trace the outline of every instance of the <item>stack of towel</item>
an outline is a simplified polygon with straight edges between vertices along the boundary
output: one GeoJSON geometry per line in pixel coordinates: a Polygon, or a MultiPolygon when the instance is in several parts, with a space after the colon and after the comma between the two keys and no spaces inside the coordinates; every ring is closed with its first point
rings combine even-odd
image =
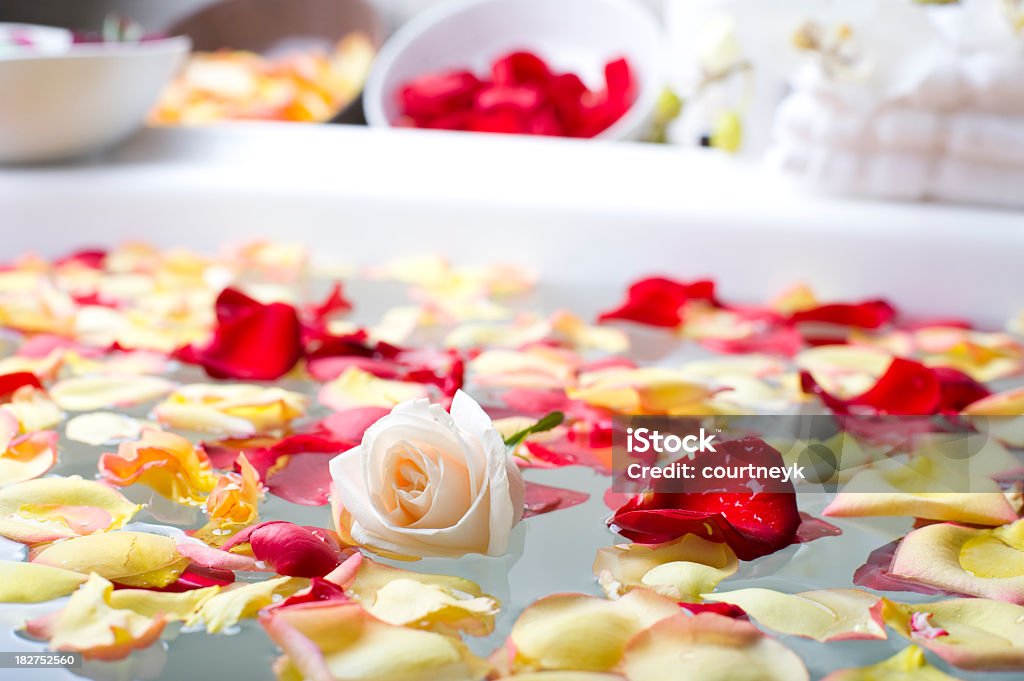
{"type": "MultiPolygon", "coordinates": [[[[1024,207],[1024,35],[1020,34],[1013,0],[968,0],[955,5],[919,9],[920,21],[927,24],[929,39],[904,58],[886,62],[873,58],[871,44],[850,48],[861,51],[849,68],[830,63],[827,51],[801,70],[792,83],[793,89],[776,110],[772,160],[816,188],[832,192],[901,199],[934,199],[1024,207]]],[[[849,38],[854,44],[860,31],[870,35],[869,27],[855,27],[849,38]]]]}

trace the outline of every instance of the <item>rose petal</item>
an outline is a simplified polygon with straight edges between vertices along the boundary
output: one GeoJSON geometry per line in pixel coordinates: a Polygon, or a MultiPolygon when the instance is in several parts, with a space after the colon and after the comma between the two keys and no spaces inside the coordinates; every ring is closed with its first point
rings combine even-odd
{"type": "Polygon", "coordinates": [[[134,650],[148,647],[158,638],[166,623],[166,618],[159,616],[153,618],[138,614],[130,610],[117,609],[110,604],[114,585],[94,573],[83,586],[73,594],[65,608],[53,614],[28,622],[26,628],[29,634],[38,638],[48,639],[50,650],[65,652],[81,652],[86,659],[117,660],[126,657],[134,650]]]}
{"type": "Polygon", "coordinates": [[[649,588],[659,594],[677,601],[697,600],[700,594],[712,591],[719,582],[736,571],[738,563],[735,555],[726,544],[708,541],[692,534],[658,545],[627,544],[599,549],[592,569],[609,597],[617,597],[634,588],[649,588]]]}
{"type": "Polygon", "coordinates": [[[47,601],[71,594],[89,578],[85,575],[72,571],[40,564],[2,560],[0,564],[0,603],[33,603],[47,601]]]}
{"type": "Polygon", "coordinates": [[[186,620],[193,616],[206,602],[220,591],[219,585],[179,592],[164,592],[145,589],[117,589],[111,593],[108,600],[111,607],[122,610],[128,610],[147,617],[155,618],[162,617],[168,620],[186,620]]]}
{"type": "Polygon", "coordinates": [[[599,321],[622,320],[663,328],[675,328],[681,325],[684,319],[684,308],[690,300],[706,301],[715,301],[714,283],[710,281],[698,281],[691,283],[683,283],[664,278],[654,277],[638,281],[629,287],[626,300],[620,307],[599,315],[599,321]]]}
{"type": "Polygon", "coordinates": [[[100,411],[79,415],[69,420],[65,427],[65,436],[70,440],[96,446],[114,444],[139,438],[144,428],[154,428],[155,424],[113,412],[104,412],[100,411]]]}
{"type": "Polygon", "coordinates": [[[528,518],[558,510],[569,508],[585,503],[589,498],[589,494],[576,491],[543,485],[529,481],[526,485],[525,508],[524,518],[528,518]]]}
{"type": "Polygon", "coordinates": [[[254,523],[258,518],[258,505],[263,495],[263,490],[259,476],[244,454],[240,454],[237,460],[240,473],[227,473],[218,475],[217,483],[206,500],[206,509],[210,521],[197,534],[223,537],[226,533],[233,533],[254,523]]]}
{"type": "Polygon", "coordinates": [[[629,681],[663,681],[666,669],[678,669],[694,681],[710,681],[717,679],[772,681],[808,681],[810,677],[799,657],[780,643],[764,636],[750,623],[710,613],[694,615],[679,614],[661,621],[637,635],[625,649],[621,667],[629,681]]]}
{"type": "Polygon", "coordinates": [[[1006,602],[976,598],[917,604],[902,604],[886,600],[883,613],[887,624],[906,638],[931,651],[953,666],[965,669],[994,671],[998,670],[1013,671],[1024,670],[1024,607],[1006,602]],[[932,638],[914,638],[911,623],[915,613],[924,613],[929,616],[931,626],[948,633],[932,638]]]}
{"type": "Polygon", "coordinates": [[[116,485],[123,486],[140,483],[150,487],[163,496],[178,503],[199,505],[217,484],[209,459],[204,451],[179,435],[155,430],[146,430],[139,441],[122,443],[117,453],[105,453],[99,459],[99,469],[104,478],[116,485]]]}
{"type": "Polygon", "coordinates": [[[300,526],[284,521],[269,521],[248,528],[233,537],[221,547],[225,550],[231,550],[244,544],[248,544],[254,556],[279,574],[301,577],[324,576],[341,564],[343,555],[337,539],[325,530],[300,526]]]}
{"type": "Polygon", "coordinates": [[[579,378],[579,385],[565,390],[570,399],[581,401],[591,406],[631,415],[648,414],[677,414],[690,415],[713,414],[717,412],[707,403],[715,392],[675,370],[655,367],[633,369],[609,369],[582,374],[579,378]]]}
{"type": "Polygon", "coordinates": [[[130,502],[121,494],[107,485],[73,476],[68,478],[45,478],[28,481],[0,489],[0,535],[23,543],[34,544],[121,528],[141,507],[130,502]]]}
{"type": "Polygon", "coordinates": [[[204,624],[207,632],[212,634],[221,632],[237,624],[241,619],[253,617],[262,609],[272,604],[276,597],[287,597],[310,585],[307,580],[284,576],[260,582],[243,584],[237,583],[223,588],[216,594],[203,602],[199,609],[186,620],[186,626],[192,627],[200,623],[204,624]]]}
{"type": "Polygon", "coordinates": [[[473,636],[487,636],[494,630],[494,618],[499,610],[498,601],[486,596],[465,598],[437,584],[428,584],[420,580],[395,578],[378,589],[372,602],[363,602],[364,608],[373,616],[388,624],[410,626],[447,634],[463,633],[473,636]]]}
{"type": "Polygon", "coordinates": [[[61,409],[68,411],[95,411],[113,407],[127,407],[143,404],[157,399],[170,392],[174,388],[174,384],[166,379],[155,376],[123,375],[103,375],[66,378],[54,384],[50,390],[50,396],[61,409]]]}
{"type": "Polygon", "coordinates": [[[909,646],[893,656],[875,664],[854,669],[846,669],[835,671],[824,677],[822,681],[957,681],[959,680],[942,672],[928,663],[921,649],[915,646],[909,646]]]}
{"type": "Polygon", "coordinates": [[[322,605],[299,608],[276,608],[261,616],[261,622],[272,640],[284,650],[286,656],[283,665],[299,678],[324,681],[347,677],[355,679],[435,679],[447,681],[478,681],[487,675],[488,664],[474,656],[456,639],[436,633],[385,624],[373,617],[357,604],[328,602],[322,605]]]}
{"type": "Polygon", "coordinates": [[[163,587],[176,580],[188,564],[188,560],[177,552],[174,540],[168,537],[147,533],[127,531],[117,531],[72,538],[57,542],[43,549],[34,557],[33,562],[87,574],[95,572],[106,579],[128,586],[145,587],[163,587]]]}
{"type": "Polygon", "coordinates": [[[378,378],[372,374],[355,367],[350,367],[337,378],[323,386],[318,396],[319,401],[326,406],[339,411],[360,407],[377,407],[390,408],[405,401],[428,397],[429,389],[421,383],[397,381],[378,378]]]}
{"type": "MultiPolygon", "coordinates": [[[[720,489],[691,493],[650,493],[636,496],[616,512],[609,522],[623,536],[642,543],[661,543],[688,534],[695,534],[714,541],[727,543],[740,559],[749,560],[778,551],[794,542],[801,523],[794,492],[751,492],[742,479],[723,483],[720,489]]],[[[715,444],[718,452],[698,455],[715,457],[715,465],[736,465],[740,462],[784,466],[781,454],[754,437],[715,444]]]]}
{"type": "Polygon", "coordinates": [[[719,593],[707,593],[702,596],[707,600],[736,605],[763,627],[780,633],[808,638],[823,642],[853,639],[886,639],[885,626],[881,616],[880,597],[854,589],[829,589],[788,594],[761,588],[752,588],[719,593]]]}
{"type": "Polygon", "coordinates": [[[617,666],[631,638],[659,621],[676,615],[679,611],[674,601],[664,598],[644,589],[636,589],[613,601],[582,595],[570,594],[545,597],[528,607],[520,616],[511,630],[508,645],[514,669],[537,670],[611,671],[617,666]]]}
{"type": "Polygon", "coordinates": [[[180,359],[202,365],[210,377],[249,380],[275,380],[290,371],[302,356],[301,328],[297,312],[293,306],[279,302],[264,304],[249,297],[235,289],[227,288],[218,296],[216,304],[217,323],[212,340],[206,346],[198,348],[194,345],[176,353],[180,359]]]}
{"type": "Polygon", "coordinates": [[[288,427],[291,422],[305,413],[309,400],[304,395],[279,388],[245,384],[193,384],[180,387],[154,409],[154,413],[161,423],[170,427],[201,432],[241,437],[281,430],[288,427]]]}
{"type": "Polygon", "coordinates": [[[0,452],[0,485],[8,485],[34,479],[40,477],[54,466],[57,460],[57,447],[58,433],[46,431],[28,434],[11,440],[5,451],[0,452]]]}
{"type": "Polygon", "coordinates": [[[870,553],[866,562],[854,572],[853,581],[856,585],[880,591],[891,591],[914,592],[932,595],[936,594],[958,596],[963,595],[923,585],[917,582],[896,578],[891,572],[891,566],[899,541],[895,541],[875,549],[870,553]]]}
{"type": "Polygon", "coordinates": [[[14,391],[7,403],[0,405],[0,411],[12,415],[17,421],[22,432],[28,433],[55,428],[64,419],[64,413],[52,400],[45,391],[31,386],[24,386],[14,391]]]}
{"type": "Polygon", "coordinates": [[[920,583],[951,592],[1024,604],[1024,521],[1017,522],[995,529],[975,529],[946,523],[930,525],[914,530],[905,537],[897,549],[891,565],[891,573],[896,578],[920,583]]]}

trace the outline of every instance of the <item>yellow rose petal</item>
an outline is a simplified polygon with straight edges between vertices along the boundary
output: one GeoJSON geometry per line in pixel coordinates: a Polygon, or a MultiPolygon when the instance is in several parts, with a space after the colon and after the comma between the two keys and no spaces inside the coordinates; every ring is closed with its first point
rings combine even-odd
{"type": "Polygon", "coordinates": [[[739,562],[727,544],[707,541],[696,535],[689,534],[668,543],[657,545],[625,544],[599,549],[593,568],[599,582],[610,597],[616,597],[633,588],[647,587],[666,597],[679,601],[697,601],[700,594],[712,591],[720,581],[736,571],[739,562]]]}
{"type": "Polygon", "coordinates": [[[464,598],[440,586],[409,579],[394,579],[378,590],[373,600],[364,604],[365,610],[387,624],[410,626],[450,634],[461,632],[474,636],[486,636],[494,630],[494,618],[500,609],[497,601],[488,597],[464,598]]]}
{"type": "Polygon", "coordinates": [[[27,629],[32,636],[49,639],[50,650],[65,652],[81,652],[86,659],[116,660],[124,658],[134,650],[147,647],[157,639],[165,626],[166,620],[162,617],[153,618],[113,607],[110,602],[113,591],[113,584],[94,573],[83,586],[72,595],[66,607],[54,614],[28,622],[27,629]]]}
{"type": "Polygon", "coordinates": [[[240,619],[253,617],[262,609],[272,604],[276,597],[287,597],[309,585],[309,580],[292,577],[279,577],[265,581],[252,583],[235,583],[224,588],[217,594],[203,602],[200,608],[185,622],[189,627],[203,622],[208,633],[218,633],[237,624],[240,619]]]}
{"type": "Polygon", "coordinates": [[[45,548],[36,555],[32,562],[75,571],[85,574],[96,573],[108,580],[128,586],[143,587],[163,587],[175,581],[189,564],[189,560],[178,553],[173,538],[141,532],[117,531],[72,538],[57,542],[45,548]]]}
{"type": "Polygon", "coordinates": [[[65,378],[51,387],[50,396],[61,409],[68,411],[93,411],[111,407],[124,407],[142,404],[158,399],[172,390],[175,385],[166,379],[154,376],[142,376],[130,375],[108,375],[65,378]]]}
{"type": "Polygon", "coordinates": [[[9,402],[0,406],[0,411],[10,414],[18,421],[22,432],[28,433],[55,428],[63,419],[65,414],[50,397],[47,393],[32,386],[22,386],[13,393],[9,402]]]}
{"type": "Polygon", "coordinates": [[[942,672],[928,663],[922,650],[915,646],[909,646],[895,655],[880,662],[866,667],[835,671],[824,677],[821,681],[960,681],[956,678],[942,672]]]}
{"type": "Polygon", "coordinates": [[[278,666],[279,678],[295,678],[355,681],[478,681],[487,675],[489,667],[486,662],[472,655],[461,642],[454,638],[431,632],[386,624],[373,617],[356,603],[326,604],[314,607],[276,609],[263,615],[261,620],[269,635],[287,654],[287,663],[278,666]]]}
{"type": "Polygon", "coordinates": [[[88,579],[85,575],[72,571],[40,564],[2,560],[0,564],[0,602],[9,603],[31,603],[48,601],[72,593],[88,579]]]}
{"type": "Polygon", "coordinates": [[[305,414],[309,399],[297,393],[279,388],[247,384],[193,384],[180,387],[154,409],[157,419],[166,426],[192,431],[242,437],[278,431],[288,427],[292,421],[305,414]]]}
{"type": "Polygon", "coordinates": [[[636,589],[613,601],[590,596],[571,594],[550,596],[539,600],[525,610],[514,625],[509,638],[509,648],[513,653],[514,670],[531,671],[540,670],[610,671],[617,666],[630,639],[656,622],[677,614],[680,608],[675,602],[643,589],[636,589]]]}
{"type": "Polygon", "coordinates": [[[629,681],[665,681],[667,669],[675,676],[692,681],[808,681],[810,677],[800,658],[780,643],[763,635],[750,623],[709,613],[693,616],[680,614],[664,619],[638,634],[629,644],[624,653],[621,668],[629,681]]]}
{"type": "Polygon", "coordinates": [[[370,373],[355,367],[349,367],[337,378],[324,385],[319,394],[319,401],[326,406],[339,411],[359,407],[374,406],[390,408],[409,400],[430,397],[429,389],[423,383],[407,382],[379,378],[370,373]]]}
{"type": "Polygon", "coordinates": [[[1003,527],[992,529],[976,529],[948,523],[929,525],[913,531],[902,540],[895,554],[890,571],[896,576],[956,593],[971,595],[1024,604],[1024,519],[1003,527]]]}
{"type": "Polygon", "coordinates": [[[121,528],[141,507],[132,503],[116,490],[103,484],[74,476],[67,478],[46,478],[31,480],[0,489],[0,536],[28,544],[34,544],[121,528]]]}
{"type": "Polygon", "coordinates": [[[855,589],[830,589],[789,594],[761,588],[750,588],[721,593],[705,594],[704,598],[709,601],[733,604],[741,608],[762,627],[781,633],[815,639],[822,642],[852,639],[885,639],[886,635],[881,616],[880,597],[855,589]]]}
{"type": "Polygon", "coordinates": [[[118,443],[124,441],[138,439],[145,428],[152,428],[156,425],[118,413],[98,411],[79,415],[69,420],[65,427],[65,436],[70,440],[95,446],[118,443]]]}
{"type": "Polygon", "coordinates": [[[118,609],[129,610],[147,617],[163,616],[175,620],[186,620],[193,616],[204,604],[222,590],[219,585],[180,592],[160,592],[142,589],[119,589],[114,591],[108,599],[111,606],[118,609]]]}
{"type": "Polygon", "coordinates": [[[1024,607],[1010,603],[982,598],[944,600],[932,603],[904,604],[885,600],[883,614],[888,625],[904,637],[933,652],[952,665],[964,669],[994,671],[1024,671],[1024,607]]]}

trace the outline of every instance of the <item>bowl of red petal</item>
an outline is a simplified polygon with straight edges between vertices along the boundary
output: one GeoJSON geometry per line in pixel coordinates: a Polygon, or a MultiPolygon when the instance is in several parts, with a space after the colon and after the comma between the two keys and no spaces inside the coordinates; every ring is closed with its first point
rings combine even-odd
{"type": "Polygon", "coordinates": [[[364,96],[365,114],[370,125],[586,138],[633,139],[644,137],[663,84],[663,39],[658,24],[646,7],[632,0],[454,0],[427,11],[398,31],[381,51],[368,80],[364,96]]]}

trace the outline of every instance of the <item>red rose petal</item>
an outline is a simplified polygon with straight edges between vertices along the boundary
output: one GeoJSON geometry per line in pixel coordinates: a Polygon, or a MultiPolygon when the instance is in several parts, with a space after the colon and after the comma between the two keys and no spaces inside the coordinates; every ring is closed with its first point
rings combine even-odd
{"type": "MultiPolygon", "coordinates": [[[[718,488],[700,492],[676,493],[655,492],[635,496],[624,506],[617,511],[609,522],[621,534],[634,542],[651,544],[667,542],[687,534],[696,534],[708,540],[727,543],[740,559],[749,560],[775,552],[795,542],[801,519],[793,491],[751,492],[743,480],[714,481],[718,488]]],[[[769,466],[784,466],[781,454],[756,437],[717,444],[717,452],[696,455],[716,457],[715,465],[743,465],[747,463],[769,466]]],[[[779,483],[780,490],[787,487],[779,483]]]]}
{"type": "Polygon", "coordinates": [[[542,102],[543,93],[539,87],[527,85],[514,86],[496,85],[487,85],[478,90],[475,96],[475,108],[477,112],[486,113],[502,110],[506,110],[520,115],[529,114],[538,109],[542,102]]]}
{"type": "Polygon", "coordinates": [[[342,587],[321,577],[313,577],[309,589],[286,598],[274,607],[275,609],[327,601],[348,601],[348,597],[342,587]]]}
{"type": "Polygon", "coordinates": [[[707,603],[696,603],[680,602],[678,606],[696,615],[706,612],[709,612],[735,619],[747,617],[745,611],[740,607],[730,603],[713,602],[707,603]]]}
{"type": "Polygon", "coordinates": [[[221,549],[226,550],[244,543],[249,543],[254,556],[279,574],[300,577],[321,577],[340,565],[344,557],[339,543],[329,532],[320,528],[306,527],[283,521],[269,521],[248,528],[233,537],[221,549]]]}
{"type": "Polygon", "coordinates": [[[932,371],[940,382],[941,397],[939,411],[943,413],[956,414],[960,413],[969,405],[983,398],[988,397],[992,393],[985,386],[961,371],[947,367],[933,367],[932,371]]]}
{"type": "Polygon", "coordinates": [[[808,543],[819,539],[838,536],[842,536],[842,529],[822,519],[814,517],[801,511],[800,515],[801,523],[796,534],[796,543],[808,543]]]}
{"type": "Polygon", "coordinates": [[[896,357],[871,389],[860,395],[849,399],[843,399],[830,394],[819,385],[810,373],[805,371],[801,373],[801,386],[805,393],[818,395],[825,405],[836,414],[925,415],[936,413],[942,405],[943,391],[940,380],[933,370],[916,361],[896,357]]]}
{"type": "Polygon", "coordinates": [[[54,262],[55,266],[59,267],[71,264],[78,265],[93,269],[100,270],[104,269],[106,259],[107,255],[107,251],[102,249],[83,249],[71,253],[68,255],[58,259],[54,262]]]}
{"type": "Polygon", "coordinates": [[[283,303],[263,304],[234,289],[228,288],[221,293],[216,302],[217,323],[212,341],[205,347],[188,346],[176,352],[175,356],[184,361],[201,365],[211,377],[250,380],[276,380],[292,369],[302,356],[301,329],[297,312],[293,306],[283,303]]]}
{"type": "Polygon", "coordinates": [[[872,300],[859,303],[837,303],[825,304],[809,309],[798,311],[790,315],[789,322],[794,324],[809,323],[820,323],[867,329],[876,329],[892,321],[896,313],[895,308],[884,300],[872,300]]]}
{"type": "Polygon", "coordinates": [[[684,319],[684,307],[689,300],[702,300],[711,302],[715,301],[714,283],[705,279],[689,284],[659,277],[653,277],[638,281],[629,287],[626,302],[617,308],[599,315],[599,321],[624,320],[662,328],[675,328],[681,325],[684,319]]]}
{"type": "Polygon", "coordinates": [[[27,386],[32,386],[41,390],[42,386],[38,378],[32,372],[15,372],[7,374],[0,375],[0,402],[5,401],[10,398],[12,394],[22,387],[27,386]]]}
{"type": "Polygon", "coordinates": [[[472,104],[473,95],[481,83],[471,71],[456,70],[422,76],[405,85],[399,92],[401,109],[404,114],[418,120],[437,116],[457,110],[469,108],[472,104]]]}
{"type": "Polygon", "coordinates": [[[342,283],[336,282],[326,298],[320,303],[308,305],[304,310],[305,316],[312,327],[322,328],[331,317],[351,311],[352,304],[343,294],[342,283]]]}
{"type": "Polygon", "coordinates": [[[552,75],[546,63],[534,53],[526,51],[516,51],[498,59],[492,64],[491,75],[493,82],[498,85],[511,85],[515,86],[528,84],[539,85],[547,83],[552,75]]]}

